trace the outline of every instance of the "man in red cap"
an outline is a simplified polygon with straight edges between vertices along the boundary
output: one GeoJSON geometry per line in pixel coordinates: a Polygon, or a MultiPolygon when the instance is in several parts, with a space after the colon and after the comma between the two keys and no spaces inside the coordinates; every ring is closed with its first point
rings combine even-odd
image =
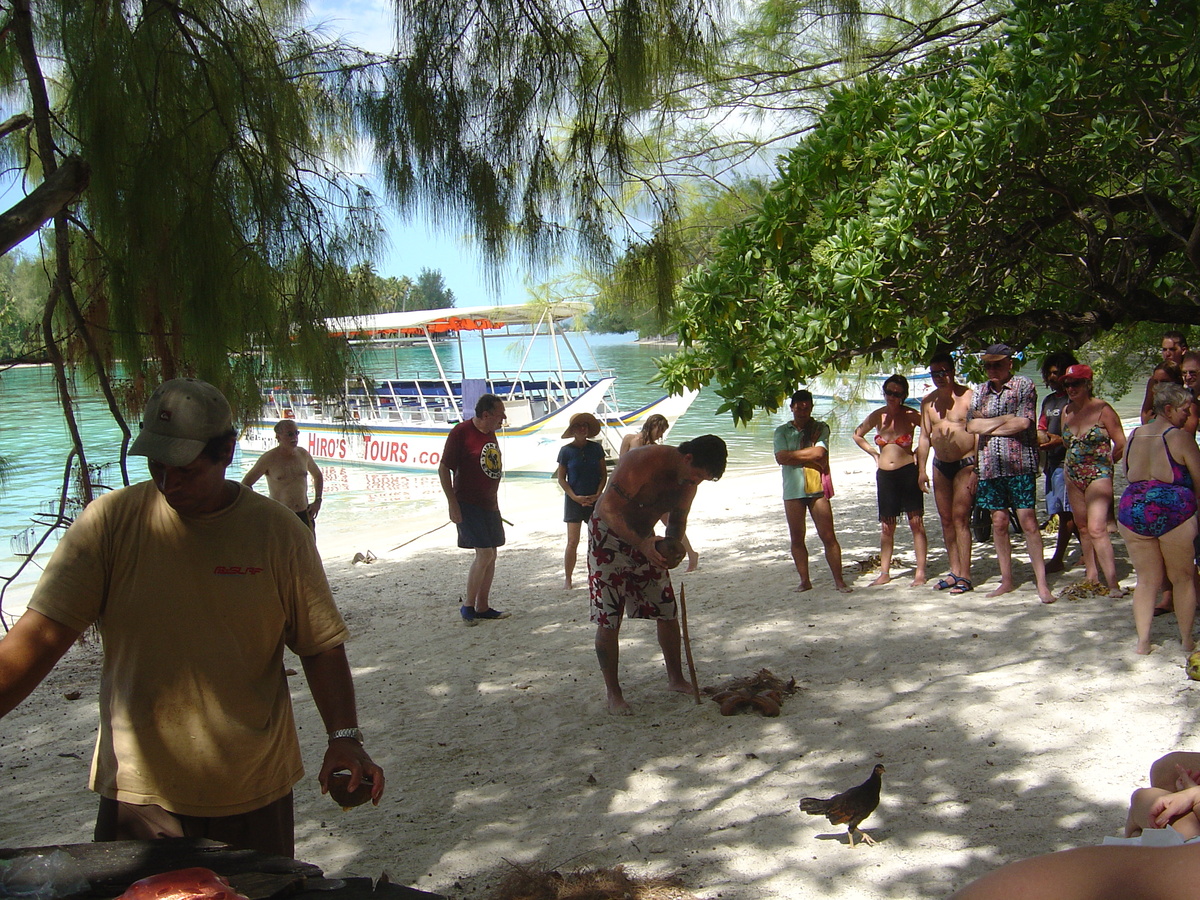
{"type": "Polygon", "coordinates": [[[203,837],[274,855],[293,856],[293,787],[303,773],[283,658],[285,645],[298,655],[330,739],[318,778],[324,793],[334,771],[349,770],[351,791],[368,782],[375,802],[383,795],[384,774],[364,750],[344,643],[349,634],[337,609],[310,533],[289,509],[225,477],[236,443],[229,404],[214,386],[195,379],[175,379],[162,384],[150,398],[131,454],[147,456],[151,480],[103,495],[89,505],[61,539],[24,614],[0,644],[0,717],[29,695],[83,631],[95,624],[103,638],[99,733],[89,786],[101,795],[95,840],[203,837]]]}
{"type": "Polygon", "coordinates": [[[991,513],[992,534],[1001,576],[1000,584],[986,596],[993,597],[1012,591],[1014,587],[1009,532],[1009,509],[1014,510],[1025,537],[1038,595],[1044,604],[1056,600],[1047,583],[1042,540],[1035,511],[1038,462],[1036,391],[1031,380],[1012,373],[1012,349],[1003,343],[988,346],[982,358],[988,381],[976,387],[968,416],[967,431],[979,437],[976,506],[991,513]]]}

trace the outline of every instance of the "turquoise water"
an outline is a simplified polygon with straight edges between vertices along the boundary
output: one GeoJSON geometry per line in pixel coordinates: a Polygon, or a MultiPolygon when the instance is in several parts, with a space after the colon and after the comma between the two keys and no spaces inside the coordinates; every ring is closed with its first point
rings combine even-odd
{"type": "MultiPolygon", "coordinates": [[[[18,568],[22,546],[43,532],[33,520],[55,510],[70,442],[55,396],[50,369],[43,367],[27,367],[0,372],[0,455],[8,461],[9,471],[0,496],[0,575],[7,576],[18,568]]],[[[334,524],[366,517],[419,517],[439,513],[443,500],[436,477],[407,475],[369,466],[323,466],[327,493],[321,517],[334,524]]],[[[712,389],[704,389],[667,438],[674,444],[705,433],[721,434],[730,448],[730,469],[773,470],[772,434],[775,427],[791,415],[785,408],[772,415],[761,414],[748,426],[734,428],[727,414],[717,415],[721,400],[712,389]]],[[[588,336],[599,366],[617,373],[617,394],[622,408],[635,408],[656,399],[663,392],[652,383],[656,359],[672,351],[668,346],[637,344],[630,335],[588,336]]],[[[99,481],[115,488],[122,483],[115,462],[119,453],[119,433],[100,398],[84,386],[76,411],[88,448],[90,465],[105,465],[99,481]]],[[[832,424],[832,457],[857,460],[861,452],[850,438],[854,428],[879,399],[853,403],[819,400],[814,415],[832,424]]],[[[371,360],[371,374],[437,377],[437,370],[424,347],[377,352],[371,360]]],[[[490,368],[515,370],[523,359],[523,343],[515,338],[510,341],[490,340],[487,351],[490,368]]],[[[452,340],[437,345],[439,359],[452,377],[459,372],[459,346],[452,340]]],[[[548,341],[539,340],[526,368],[545,368],[557,351],[548,341]]],[[[482,355],[476,341],[463,341],[468,376],[482,374],[482,355]]],[[[26,594],[39,569],[33,565],[5,595],[2,608],[11,609],[10,596],[26,594]]],[[[1115,405],[1123,417],[1137,414],[1141,388],[1115,405]]],[[[147,476],[143,459],[129,459],[130,479],[137,482],[147,476]]],[[[248,465],[238,455],[230,475],[239,479],[248,465]]],[[[1037,372],[1024,370],[1040,386],[1037,372]]],[[[506,489],[520,490],[520,478],[506,489]]],[[[570,363],[561,344],[557,350],[570,363]]]]}

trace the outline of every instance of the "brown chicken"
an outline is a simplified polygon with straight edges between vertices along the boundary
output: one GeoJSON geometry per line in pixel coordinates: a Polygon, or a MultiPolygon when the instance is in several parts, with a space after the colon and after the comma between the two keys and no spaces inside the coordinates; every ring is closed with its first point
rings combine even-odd
{"type": "Polygon", "coordinates": [[[867,834],[859,830],[859,826],[877,807],[880,800],[881,776],[885,771],[883,764],[876,764],[869,778],[861,784],[827,799],[802,798],[799,805],[801,810],[811,815],[823,815],[834,825],[847,824],[850,847],[855,847],[854,835],[857,830],[864,843],[871,845],[877,843],[867,834]]]}

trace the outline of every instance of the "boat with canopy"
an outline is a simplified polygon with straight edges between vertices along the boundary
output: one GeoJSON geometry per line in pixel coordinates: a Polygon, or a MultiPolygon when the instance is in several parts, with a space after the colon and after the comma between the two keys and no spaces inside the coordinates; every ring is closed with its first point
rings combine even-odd
{"type": "Polygon", "coordinates": [[[322,397],[300,385],[274,385],[265,390],[261,418],[246,429],[240,442],[244,453],[262,453],[276,445],[273,428],[280,419],[294,419],[301,432],[301,445],[318,461],[368,464],[415,472],[436,472],[447,433],[456,424],[472,416],[476,400],[486,392],[504,398],[508,422],[498,435],[506,473],[554,473],[562,434],[575,413],[593,413],[604,425],[599,439],[610,457],[616,457],[623,435],[640,429],[648,415],[661,414],[672,424],[688,409],[697,392],[665,397],[632,410],[619,410],[614,391],[616,374],[599,366],[583,333],[564,328],[565,324],[582,318],[591,308],[585,303],[557,302],[397,312],[328,321],[330,333],[343,337],[357,349],[385,350],[417,345],[428,348],[437,376],[358,374],[348,380],[342,396],[322,397]],[[498,340],[521,343],[521,359],[515,369],[504,369],[488,346],[498,340]],[[482,346],[482,373],[469,378],[462,341],[475,338],[482,346]],[[450,339],[459,342],[458,371],[450,371],[437,348],[450,339]]]}

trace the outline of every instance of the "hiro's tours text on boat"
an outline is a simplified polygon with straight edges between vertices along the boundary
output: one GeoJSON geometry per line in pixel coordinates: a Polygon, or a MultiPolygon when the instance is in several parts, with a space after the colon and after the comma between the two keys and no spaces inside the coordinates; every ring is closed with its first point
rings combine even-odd
{"type": "Polygon", "coordinates": [[[609,455],[615,458],[623,435],[640,429],[648,415],[662,414],[673,424],[687,409],[697,394],[665,396],[631,410],[623,410],[616,397],[616,374],[599,366],[583,332],[563,328],[588,314],[587,304],[566,302],[498,307],[474,307],[392,313],[329,321],[330,332],[344,336],[355,347],[359,370],[339,397],[318,396],[301,384],[272,386],[265,390],[261,418],[245,430],[241,443],[244,453],[262,453],[276,445],[272,427],[281,419],[295,419],[301,432],[301,444],[316,460],[373,465],[415,472],[435,472],[450,428],[472,415],[476,399],[486,392],[504,398],[508,422],[498,435],[506,473],[553,473],[563,433],[573,414],[594,413],[604,427],[599,438],[609,455]],[[463,334],[472,335],[477,349],[470,350],[463,334]]]}

